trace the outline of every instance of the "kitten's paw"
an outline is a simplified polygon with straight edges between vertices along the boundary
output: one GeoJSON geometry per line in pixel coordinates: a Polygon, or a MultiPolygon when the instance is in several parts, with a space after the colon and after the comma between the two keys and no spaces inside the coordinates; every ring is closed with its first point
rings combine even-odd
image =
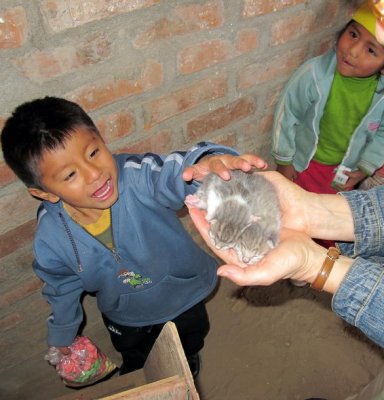
{"type": "Polygon", "coordinates": [[[201,202],[200,198],[196,195],[194,195],[190,194],[185,197],[185,204],[189,205],[194,207],[201,208],[201,202]]]}

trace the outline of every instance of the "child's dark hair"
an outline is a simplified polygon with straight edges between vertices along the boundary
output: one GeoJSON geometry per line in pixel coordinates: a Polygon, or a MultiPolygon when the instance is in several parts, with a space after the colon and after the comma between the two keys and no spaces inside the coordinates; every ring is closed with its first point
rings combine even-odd
{"type": "Polygon", "coordinates": [[[355,22],[352,18],[337,34],[336,42],[337,44],[339,40],[342,35],[353,22],[355,22]]]}
{"type": "Polygon", "coordinates": [[[44,151],[51,151],[64,146],[64,142],[72,135],[74,130],[79,126],[83,126],[93,131],[97,134],[99,133],[94,123],[84,110],[77,104],[61,98],[51,97],[47,97],[24,103],[16,108],[11,116],[6,122],[1,135],[1,139],[2,149],[5,161],[18,177],[29,187],[41,188],[38,164],[44,151]]]}

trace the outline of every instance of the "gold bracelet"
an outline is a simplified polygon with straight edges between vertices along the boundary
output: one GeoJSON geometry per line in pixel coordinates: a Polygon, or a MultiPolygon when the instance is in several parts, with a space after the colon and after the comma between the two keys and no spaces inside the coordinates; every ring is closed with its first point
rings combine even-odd
{"type": "Polygon", "coordinates": [[[328,250],[326,257],[318,274],[313,282],[312,281],[311,287],[316,290],[321,291],[322,291],[326,281],[328,278],[334,265],[335,261],[339,258],[340,252],[336,247],[330,247],[328,250]]]}

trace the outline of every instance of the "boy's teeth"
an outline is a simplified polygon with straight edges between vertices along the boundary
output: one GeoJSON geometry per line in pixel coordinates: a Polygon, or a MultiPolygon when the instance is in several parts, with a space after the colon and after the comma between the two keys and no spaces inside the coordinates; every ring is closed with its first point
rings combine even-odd
{"type": "Polygon", "coordinates": [[[98,197],[102,197],[109,191],[110,187],[110,181],[108,180],[104,186],[93,194],[95,195],[93,196],[98,197]]]}

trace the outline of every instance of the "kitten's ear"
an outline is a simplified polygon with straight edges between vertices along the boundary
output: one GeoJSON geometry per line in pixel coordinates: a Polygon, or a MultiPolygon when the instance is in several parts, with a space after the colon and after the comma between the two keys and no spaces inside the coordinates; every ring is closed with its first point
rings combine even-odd
{"type": "Polygon", "coordinates": [[[250,222],[242,227],[242,228],[239,232],[237,236],[238,237],[243,234],[246,230],[252,226],[253,222],[252,221],[250,222]]]}

